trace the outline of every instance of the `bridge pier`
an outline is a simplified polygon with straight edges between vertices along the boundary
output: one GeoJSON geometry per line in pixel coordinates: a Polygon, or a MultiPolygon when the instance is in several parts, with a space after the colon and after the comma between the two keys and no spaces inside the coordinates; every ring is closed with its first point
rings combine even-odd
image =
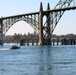
{"type": "Polygon", "coordinates": [[[2,19],[0,19],[0,45],[3,45],[3,26],[2,19]]]}
{"type": "MultiPolygon", "coordinates": [[[[49,18],[50,12],[49,13],[47,12],[46,16],[47,22],[46,26],[43,26],[43,15],[44,17],[43,11],[43,7],[41,2],[40,6],[39,19],[39,41],[38,45],[51,45],[51,39],[50,26],[50,16],[49,18]],[[47,32],[44,32],[45,31],[47,32]]],[[[48,2],[47,11],[50,10],[50,6],[48,2]]]]}
{"type": "Polygon", "coordinates": [[[40,6],[39,19],[39,40],[38,45],[43,45],[43,7],[41,2],[40,6]]]}
{"type": "MultiPolygon", "coordinates": [[[[46,14],[47,20],[47,27],[46,28],[47,32],[46,30],[47,38],[47,45],[51,45],[51,39],[50,26],[50,16],[49,18],[50,14],[49,12],[46,14]]],[[[50,9],[50,6],[48,2],[47,9],[48,12],[50,9]]]]}

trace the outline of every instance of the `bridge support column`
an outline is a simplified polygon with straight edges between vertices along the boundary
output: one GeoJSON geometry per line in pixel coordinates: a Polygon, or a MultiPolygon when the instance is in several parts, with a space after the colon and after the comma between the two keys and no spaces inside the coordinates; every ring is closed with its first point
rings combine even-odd
{"type": "MultiPolygon", "coordinates": [[[[40,13],[39,13],[39,42],[38,45],[51,45],[51,34],[50,34],[50,17],[49,17],[50,13],[47,13],[46,16],[47,17],[47,24],[46,27],[43,26],[43,16],[45,15],[43,14],[43,7],[42,7],[42,3],[40,4],[40,13]],[[43,31],[46,29],[46,35],[44,35],[43,31]],[[46,28],[44,29],[44,28],[46,28]],[[47,36],[46,36],[47,35],[47,36]]],[[[50,7],[48,2],[47,10],[50,10],[50,7]]]]}
{"type": "Polygon", "coordinates": [[[39,40],[38,45],[43,45],[43,10],[42,3],[41,2],[40,7],[39,20],[39,40]]]}
{"type": "Polygon", "coordinates": [[[3,45],[3,26],[2,19],[0,19],[0,45],[3,45]]]}
{"type": "MultiPolygon", "coordinates": [[[[47,13],[46,18],[47,16],[47,29],[46,27],[47,33],[46,31],[47,35],[47,45],[51,45],[51,39],[50,26],[50,16],[49,18],[50,13],[47,13]]],[[[48,10],[50,10],[50,6],[48,2],[47,9],[48,10]]]]}
{"type": "MultiPolygon", "coordinates": [[[[43,26],[43,31],[46,31],[42,33],[44,33],[44,34],[43,37],[44,35],[43,40],[43,45],[51,45],[51,39],[50,26],[50,19],[49,15],[50,17],[50,12],[47,12],[46,14],[46,18],[47,22],[46,25],[43,26]]],[[[51,10],[50,9],[50,6],[48,2],[47,11],[51,10]]]]}

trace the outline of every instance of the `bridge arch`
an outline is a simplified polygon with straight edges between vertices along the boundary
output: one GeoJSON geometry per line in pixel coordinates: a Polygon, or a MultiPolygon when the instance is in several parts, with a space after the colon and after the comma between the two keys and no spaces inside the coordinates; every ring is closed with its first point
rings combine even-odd
{"type": "Polygon", "coordinates": [[[24,21],[22,20],[20,21],[19,21],[13,24],[8,30],[5,35],[13,35],[15,33],[20,34],[24,35],[22,34],[27,34],[28,32],[33,33],[35,31],[33,27],[24,21]]]}
{"type": "Polygon", "coordinates": [[[38,28],[39,30],[38,24],[39,24],[36,19],[37,18],[35,18],[28,16],[22,16],[20,17],[14,17],[6,19],[3,20],[3,34],[5,35],[10,28],[16,23],[20,21],[23,21],[27,23],[31,26],[32,26],[32,27],[38,34],[38,28]]]}

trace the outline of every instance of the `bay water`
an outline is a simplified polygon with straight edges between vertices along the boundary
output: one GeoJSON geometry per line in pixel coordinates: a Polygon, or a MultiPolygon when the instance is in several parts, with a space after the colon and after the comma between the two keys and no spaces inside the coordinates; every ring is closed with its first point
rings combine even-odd
{"type": "Polygon", "coordinates": [[[18,49],[14,50],[10,49],[12,45],[18,45],[19,47],[19,44],[13,43],[6,43],[2,46],[0,46],[0,75],[76,75],[76,45],[60,45],[56,46],[58,45],[50,46],[20,46],[20,49],[18,49]]]}

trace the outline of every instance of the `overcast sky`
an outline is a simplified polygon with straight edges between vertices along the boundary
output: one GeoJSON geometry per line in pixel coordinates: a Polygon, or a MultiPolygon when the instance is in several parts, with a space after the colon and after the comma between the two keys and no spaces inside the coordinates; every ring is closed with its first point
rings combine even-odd
{"type": "MultiPolygon", "coordinates": [[[[47,9],[47,5],[48,1],[50,4],[50,8],[53,9],[58,2],[60,0],[0,0],[0,18],[1,16],[5,17],[6,16],[10,16],[15,15],[28,13],[35,12],[39,11],[40,6],[40,2],[44,3],[43,4],[43,9],[46,10],[47,9]]],[[[55,29],[53,34],[62,35],[63,34],[67,34],[71,33],[76,34],[76,10],[69,10],[71,11],[66,11],[60,20],[56,28],[55,29]]],[[[30,25],[23,21],[18,21],[20,22],[15,23],[9,30],[6,35],[13,35],[15,33],[22,33],[20,34],[28,33],[30,30],[31,33],[35,31],[34,30],[30,25]]]]}

